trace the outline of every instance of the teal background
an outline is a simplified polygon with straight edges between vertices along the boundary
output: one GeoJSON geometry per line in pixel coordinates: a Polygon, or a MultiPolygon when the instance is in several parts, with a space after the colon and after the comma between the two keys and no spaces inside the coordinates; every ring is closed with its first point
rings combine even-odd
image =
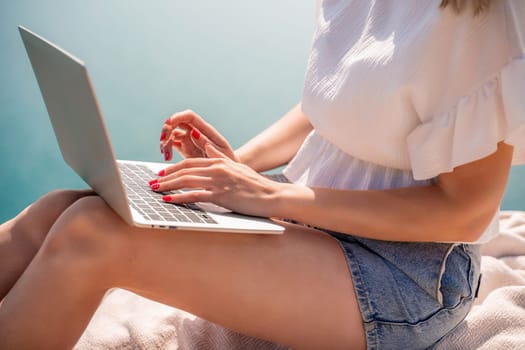
{"type": "MultiPolygon", "coordinates": [[[[0,1],[0,223],[10,218],[39,196],[53,189],[68,187],[80,188],[86,185],[63,163],[46,111],[16,26],[21,24],[47,38],[83,60],[87,64],[118,158],[159,161],[158,140],[162,121],[173,112],[188,108],[194,109],[214,125],[237,147],[278,118],[300,99],[304,72],[314,25],[314,1],[286,0],[263,2],[236,0],[202,0],[188,1],[174,0],[138,1],[80,0],[0,1]]],[[[525,167],[513,168],[503,204],[503,209],[525,209],[525,167]]]]}

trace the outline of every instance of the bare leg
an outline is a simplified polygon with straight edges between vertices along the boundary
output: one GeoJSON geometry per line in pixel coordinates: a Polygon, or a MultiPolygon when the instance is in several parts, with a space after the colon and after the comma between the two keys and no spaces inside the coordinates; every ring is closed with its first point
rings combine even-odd
{"type": "Polygon", "coordinates": [[[88,197],[78,201],[64,213],[53,227],[42,248],[0,307],[0,348],[38,348],[61,349],[73,346],[92,316],[106,290],[115,286],[126,288],[148,297],[180,308],[239,332],[291,346],[297,349],[344,348],[364,349],[365,345],[363,326],[347,265],[340,248],[333,238],[317,231],[290,224],[283,236],[266,236],[203,232],[168,231],[132,228],[126,225],[98,197],[88,197]]]}
{"type": "Polygon", "coordinates": [[[51,227],[57,219],[62,213],[66,209],[77,200],[82,197],[94,194],[91,190],[78,191],[74,190],[57,190],[47,194],[29,206],[13,219],[0,225],[0,264],[2,272],[0,275],[0,300],[2,300],[29,264],[42,244],[51,227]]]}

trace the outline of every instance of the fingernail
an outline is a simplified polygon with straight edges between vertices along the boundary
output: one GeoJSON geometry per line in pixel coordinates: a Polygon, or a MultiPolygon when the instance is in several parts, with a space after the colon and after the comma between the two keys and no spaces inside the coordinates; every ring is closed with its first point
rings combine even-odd
{"type": "Polygon", "coordinates": [[[154,179],[150,181],[149,180],[149,184],[150,186],[154,184],[158,183],[158,179],[154,179]]]}
{"type": "Polygon", "coordinates": [[[158,172],[158,176],[164,176],[165,174],[165,170],[163,170],[165,169],[161,170],[158,172]]]}
{"type": "Polygon", "coordinates": [[[192,129],[191,134],[191,136],[197,140],[200,138],[200,132],[198,130],[194,129],[192,129]]]}
{"type": "Polygon", "coordinates": [[[152,185],[151,184],[151,189],[154,190],[158,190],[160,188],[160,184],[156,183],[152,185]]]}
{"type": "Polygon", "coordinates": [[[173,145],[177,147],[181,147],[182,143],[177,141],[175,141],[174,140],[173,145]]]}
{"type": "Polygon", "coordinates": [[[163,132],[162,134],[161,132],[160,141],[164,141],[166,138],[166,133],[163,132]]]}
{"type": "Polygon", "coordinates": [[[172,197],[167,195],[162,197],[163,201],[171,201],[172,199],[172,197]]]}
{"type": "Polygon", "coordinates": [[[169,159],[169,154],[170,156],[169,152],[165,152],[164,155],[165,161],[168,161],[169,159]]]}
{"type": "Polygon", "coordinates": [[[171,120],[171,118],[167,118],[165,122],[165,124],[169,124],[171,120]]]}

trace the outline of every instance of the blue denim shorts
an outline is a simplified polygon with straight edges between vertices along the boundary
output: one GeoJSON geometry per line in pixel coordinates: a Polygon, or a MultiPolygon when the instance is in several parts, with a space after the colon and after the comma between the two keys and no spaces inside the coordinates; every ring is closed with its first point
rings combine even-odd
{"type": "Polygon", "coordinates": [[[471,308],[476,295],[480,280],[480,254],[479,245],[439,243],[392,242],[367,239],[328,231],[324,231],[338,240],[345,254],[363,319],[366,335],[367,349],[424,349],[431,348],[443,337],[452,330],[464,319],[471,308]]]}

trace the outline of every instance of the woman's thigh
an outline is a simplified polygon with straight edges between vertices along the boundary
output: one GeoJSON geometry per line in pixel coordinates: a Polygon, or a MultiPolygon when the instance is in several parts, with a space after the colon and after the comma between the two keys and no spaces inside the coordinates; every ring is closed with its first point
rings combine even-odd
{"type": "Polygon", "coordinates": [[[338,242],[327,234],[301,226],[284,223],[286,229],[283,235],[265,235],[186,231],[172,231],[129,227],[104,204],[100,203],[105,208],[105,214],[97,217],[97,234],[113,236],[120,230],[126,241],[117,254],[115,286],[128,289],[147,297],[185,310],[236,331],[276,342],[299,349],[310,348],[350,348],[357,349],[365,347],[364,329],[352,282],[345,257],[338,242]]]}

